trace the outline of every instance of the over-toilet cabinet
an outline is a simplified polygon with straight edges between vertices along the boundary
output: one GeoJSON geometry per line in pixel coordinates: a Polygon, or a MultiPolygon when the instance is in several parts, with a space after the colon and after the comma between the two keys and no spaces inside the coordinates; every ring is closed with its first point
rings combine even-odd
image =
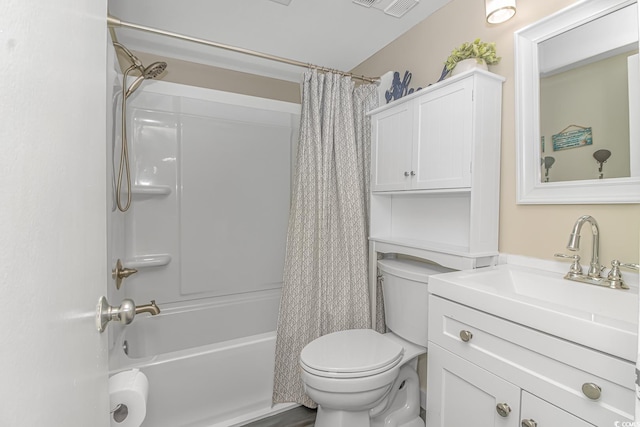
{"type": "Polygon", "coordinates": [[[517,427],[579,427],[616,425],[615,421],[630,421],[633,413],[634,395],[629,383],[634,371],[633,363],[537,331],[431,294],[429,301],[429,346],[426,421],[427,427],[444,427],[465,425],[517,427]]]}
{"type": "Polygon", "coordinates": [[[503,77],[481,70],[474,70],[447,79],[372,111],[371,198],[371,214],[370,237],[373,253],[401,253],[431,260],[449,268],[462,269],[494,264],[497,256],[502,88],[503,77]]]}
{"type": "Polygon", "coordinates": [[[406,102],[402,102],[374,116],[372,164],[372,191],[422,190],[467,188],[471,186],[471,164],[473,113],[473,100],[474,82],[473,78],[467,78],[444,86],[436,90],[427,90],[420,96],[406,102]]]}

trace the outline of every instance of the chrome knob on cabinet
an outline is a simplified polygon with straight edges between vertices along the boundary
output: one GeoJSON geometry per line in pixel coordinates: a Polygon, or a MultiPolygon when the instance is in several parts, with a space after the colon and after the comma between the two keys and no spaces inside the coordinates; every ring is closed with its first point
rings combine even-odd
{"type": "Polygon", "coordinates": [[[582,386],[582,391],[587,398],[594,400],[598,400],[601,396],[602,389],[597,384],[593,383],[584,383],[582,386]]]}
{"type": "Polygon", "coordinates": [[[521,423],[521,427],[537,427],[537,422],[532,419],[523,420],[525,419],[523,419],[521,423]]]}
{"type": "Polygon", "coordinates": [[[500,403],[496,405],[496,410],[498,414],[502,417],[506,417],[510,414],[511,410],[511,409],[508,404],[504,403],[500,403]]]}
{"type": "Polygon", "coordinates": [[[404,175],[406,177],[410,176],[410,174],[407,170],[406,172],[405,170],[404,175]]]}
{"type": "Polygon", "coordinates": [[[411,176],[415,176],[417,174],[413,171],[411,171],[410,174],[411,176]]]}
{"type": "Polygon", "coordinates": [[[462,341],[464,342],[468,342],[472,339],[473,335],[472,332],[465,330],[461,330],[459,333],[459,335],[462,341]]]}

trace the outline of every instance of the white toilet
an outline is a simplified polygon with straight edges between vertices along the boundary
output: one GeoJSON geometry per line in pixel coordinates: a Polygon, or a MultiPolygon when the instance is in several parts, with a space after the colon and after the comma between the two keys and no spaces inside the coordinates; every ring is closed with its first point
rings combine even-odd
{"type": "Polygon", "coordinates": [[[425,423],[419,416],[420,408],[420,393],[417,369],[417,357],[427,351],[428,279],[430,275],[451,271],[445,267],[409,260],[385,259],[377,261],[382,274],[386,324],[391,333],[381,334],[369,329],[346,330],[325,335],[313,341],[303,348],[300,355],[301,375],[305,391],[318,405],[315,427],[424,427],[425,423]]]}

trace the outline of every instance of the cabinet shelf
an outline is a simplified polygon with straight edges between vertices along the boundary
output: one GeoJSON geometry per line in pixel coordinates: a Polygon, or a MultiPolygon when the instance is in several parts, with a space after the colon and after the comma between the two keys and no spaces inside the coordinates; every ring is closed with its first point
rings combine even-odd
{"type": "Polygon", "coordinates": [[[159,267],[166,266],[171,262],[172,258],[169,254],[155,254],[151,255],[143,255],[137,256],[127,259],[125,265],[130,268],[138,268],[159,267]]]}

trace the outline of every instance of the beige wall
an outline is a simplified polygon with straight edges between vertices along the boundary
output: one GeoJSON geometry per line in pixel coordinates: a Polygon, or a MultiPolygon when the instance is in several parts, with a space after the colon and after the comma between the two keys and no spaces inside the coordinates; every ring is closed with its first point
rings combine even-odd
{"type": "MultiPolygon", "coordinates": [[[[204,65],[172,58],[158,56],[142,52],[133,52],[146,66],[157,61],[167,62],[168,66],[166,71],[161,80],[171,82],[253,96],[296,103],[300,103],[300,87],[299,83],[281,80],[204,65]]],[[[120,64],[126,64],[125,56],[118,54],[120,64]]]]}
{"type": "MultiPolygon", "coordinates": [[[[513,37],[514,32],[560,9],[572,4],[573,0],[554,0],[518,1],[518,13],[514,18],[500,25],[488,25],[484,18],[484,0],[454,0],[353,70],[356,74],[381,75],[390,70],[403,72],[409,69],[413,75],[410,87],[423,87],[438,80],[445,61],[451,50],[462,43],[479,37],[484,41],[495,41],[502,60],[500,64],[491,67],[491,71],[506,77],[503,92],[501,175],[500,232],[499,249],[501,253],[516,254],[545,259],[552,259],[554,253],[564,251],[573,224],[581,214],[591,214],[599,222],[601,234],[601,259],[607,265],[613,257],[628,262],[638,262],[639,256],[640,205],[516,205],[514,68],[513,37]]],[[[586,228],[583,233],[581,256],[586,260],[590,253],[590,239],[586,228]]]]}

